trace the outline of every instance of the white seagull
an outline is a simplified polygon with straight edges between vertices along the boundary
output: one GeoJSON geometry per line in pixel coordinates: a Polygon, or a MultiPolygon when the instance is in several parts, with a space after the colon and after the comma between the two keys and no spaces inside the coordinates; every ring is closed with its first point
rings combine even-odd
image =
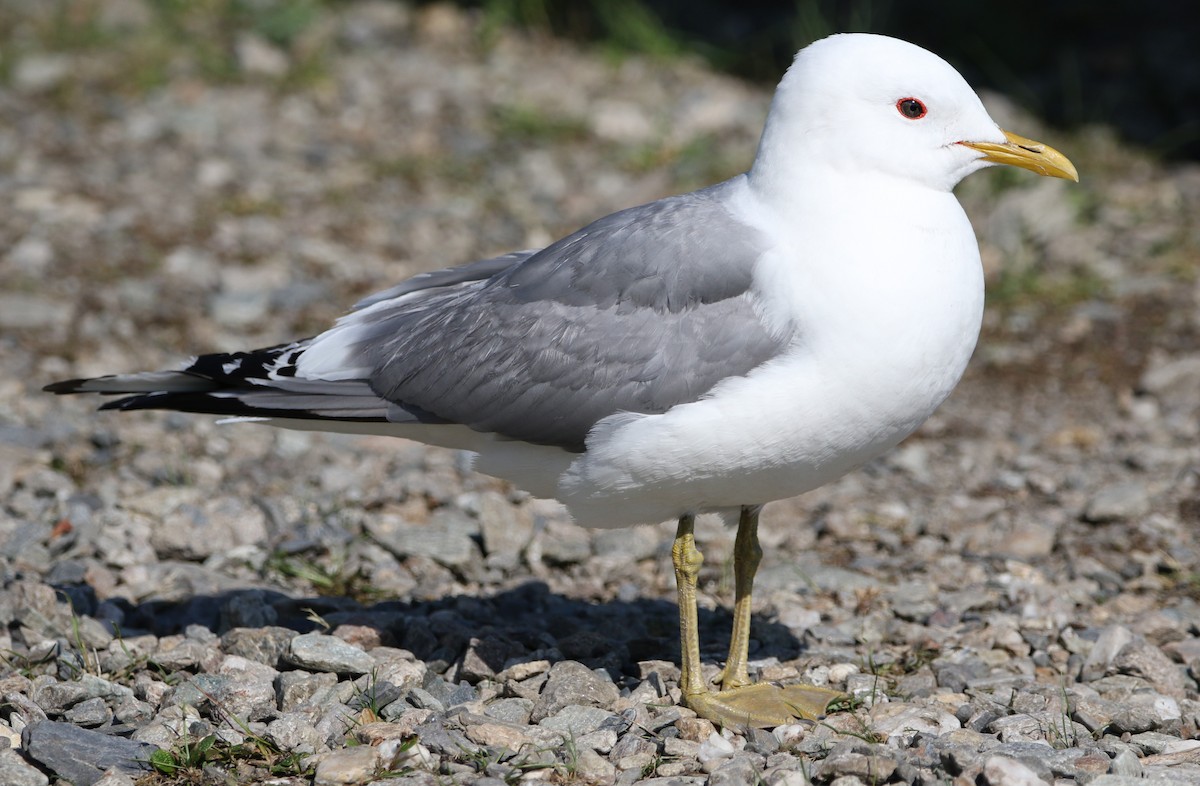
{"type": "Polygon", "coordinates": [[[909,43],[875,35],[841,33],[801,49],[777,88],[752,168],[724,183],[613,213],[550,245],[420,275],[362,301],[327,332],[267,349],[197,357],[178,369],[52,383],[54,393],[124,394],[102,409],[171,409],[294,428],[392,435],[475,453],[479,470],[563,503],[579,525],[605,528],[678,519],[673,555],[680,611],[683,703],[724,725],[770,726],[823,713],[835,693],[809,686],[751,683],[747,666],[752,581],[761,555],[756,528],[760,506],[825,484],[895,446],[929,417],[959,381],[978,338],[984,299],[978,242],[951,189],[965,176],[996,163],[1077,181],[1074,165],[1052,148],[999,129],[967,82],[942,58],[909,43]],[[702,558],[693,541],[693,516],[712,511],[736,520],[734,625],[729,655],[716,690],[701,678],[694,592],[702,558]]]}

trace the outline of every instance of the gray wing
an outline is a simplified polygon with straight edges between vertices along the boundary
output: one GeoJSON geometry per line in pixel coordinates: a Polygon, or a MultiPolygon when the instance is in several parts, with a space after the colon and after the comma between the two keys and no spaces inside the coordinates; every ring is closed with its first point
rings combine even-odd
{"type": "Polygon", "coordinates": [[[751,286],[753,267],[766,244],[756,231],[734,220],[722,203],[728,183],[698,192],[663,200],[608,216],[540,251],[522,251],[416,277],[363,301],[332,329],[316,337],[264,349],[199,356],[178,370],[63,381],[46,387],[56,393],[130,394],[105,405],[103,409],[170,409],[244,417],[368,424],[389,422],[456,423],[509,438],[581,451],[591,428],[603,418],[622,412],[654,414],[699,399],[723,379],[743,375],[775,356],[790,337],[769,332],[759,318],[751,286]]]}
{"type": "Polygon", "coordinates": [[[537,253],[521,252],[515,262],[485,278],[465,276],[449,285],[403,292],[391,302],[380,300],[349,318],[360,321],[351,351],[370,371],[367,382],[378,395],[392,403],[391,419],[434,418],[530,442],[582,451],[588,431],[603,418],[621,411],[654,414],[698,399],[724,378],[743,375],[776,355],[788,338],[770,333],[758,317],[751,284],[753,266],[766,244],[757,231],[735,220],[723,206],[725,184],[609,215],[537,253]]]}

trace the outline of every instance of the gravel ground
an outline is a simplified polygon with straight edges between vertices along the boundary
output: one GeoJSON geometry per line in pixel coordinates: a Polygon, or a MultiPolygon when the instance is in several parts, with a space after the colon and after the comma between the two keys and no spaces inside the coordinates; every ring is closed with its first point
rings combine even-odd
{"type": "MultiPolygon", "coordinates": [[[[824,722],[749,732],[718,729],[679,706],[670,525],[593,532],[573,527],[559,507],[470,472],[463,456],[397,440],[282,432],[173,414],[95,415],[93,401],[48,397],[39,386],[60,378],[168,365],[191,353],[268,344],[318,330],[358,297],[413,273],[548,240],[605,212],[732,175],[750,161],[770,91],[709,73],[695,63],[622,59],[480,28],[476,19],[443,7],[349,2],[320,13],[299,44],[281,48],[247,31],[233,36],[234,77],[210,78],[183,51],[153,88],[133,89],[119,80],[150,19],[149,6],[126,0],[106,6],[98,28],[129,37],[129,48],[14,49],[0,93],[0,711],[0,783],[502,784],[524,780],[608,784],[875,784],[1200,783],[1200,552],[1197,547],[1200,383],[1200,167],[1163,167],[1096,129],[1058,138],[997,96],[986,99],[1002,125],[1054,143],[1080,165],[1080,186],[999,171],[975,176],[960,189],[981,239],[992,297],[981,346],[961,388],[920,432],[889,455],[827,488],[766,508],[752,657],[762,678],[830,683],[855,699],[824,722]]],[[[715,673],[729,627],[732,533],[702,518],[702,652],[715,673]]],[[[38,4],[28,4],[18,34],[38,31],[38,4]]]]}

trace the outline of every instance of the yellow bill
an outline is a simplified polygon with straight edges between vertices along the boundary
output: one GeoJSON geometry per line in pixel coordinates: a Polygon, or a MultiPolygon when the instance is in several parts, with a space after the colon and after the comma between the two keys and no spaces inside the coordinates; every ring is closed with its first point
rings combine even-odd
{"type": "Polygon", "coordinates": [[[985,154],[982,160],[994,163],[1010,165],[1029,170],[1040,175],[1067,179],[1078,182],[1079,178],[1076,168],[1067,157],[1052,147],[1007,131],[1003,131],[1006,138],[1005,143],[983,142],[960,142],[965,146],[979,151],[985,154]]]}

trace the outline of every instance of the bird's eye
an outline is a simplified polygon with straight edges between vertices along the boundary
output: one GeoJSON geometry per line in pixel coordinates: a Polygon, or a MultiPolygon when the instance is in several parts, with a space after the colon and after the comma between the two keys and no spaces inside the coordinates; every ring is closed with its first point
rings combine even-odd
{"type": "Polygon", "coordinates": [[[898,100],[896,105],[897,109],[904,117],[915,120],[924,117],[927,113],[927,108],[923,102],[915,98],[909,97],[898,100]]]}

